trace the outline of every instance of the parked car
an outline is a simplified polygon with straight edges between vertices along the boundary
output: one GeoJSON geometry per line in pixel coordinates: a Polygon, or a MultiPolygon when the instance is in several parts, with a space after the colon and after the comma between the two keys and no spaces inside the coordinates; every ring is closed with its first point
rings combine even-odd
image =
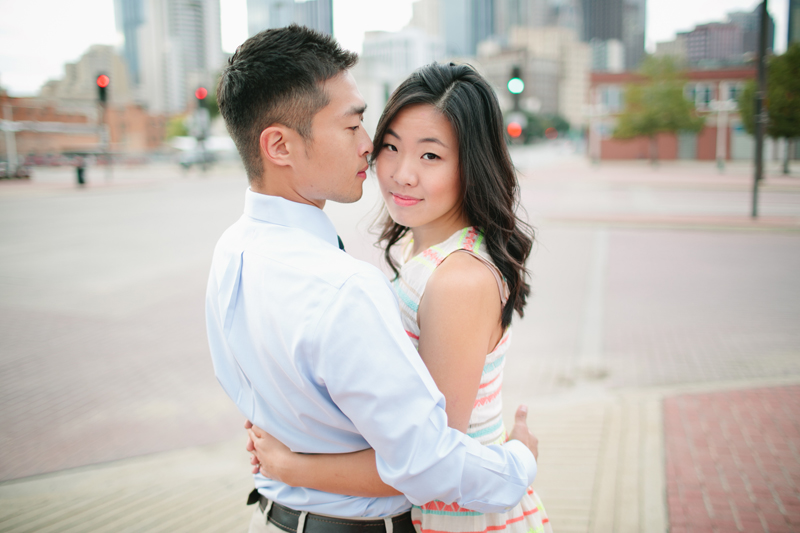
{"type": "Polygon", "coordinates": [[[180,154],[179,159],[179,164],[186,169],[190,168],[194,165],[199,165],[204,169],[211,165],[217,160],[213,152],[205,150],[191,150],[180,154]]]}
{"type": "Polygon", "coordinates": [[[2,161],[0,164],[0,179],[29,179],[31,174],[30,173],[30,168],[26,166],[22,165],[18,166],[13,172],[10,171],[9,166],[7,162],[2,161]]]}

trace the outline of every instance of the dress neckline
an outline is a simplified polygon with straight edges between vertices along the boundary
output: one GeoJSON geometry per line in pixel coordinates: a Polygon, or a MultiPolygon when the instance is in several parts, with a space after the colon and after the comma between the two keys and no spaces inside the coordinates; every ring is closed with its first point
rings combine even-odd
{"type": "MultiPolygon", "coordinates": [[[[466,230],[473,228],[475,226],[466,226],[457,230],[444,240],[420,251],[419,253],[409,256],[414,240],[412,236],[406,244],[402,252],[403,265],[422,255],[429,250],[436,247],[439,247],[453,240],[457,236],[466,230]]],[[[477,228],[475,228],[475,229],[477,233],[477,228]]]]}

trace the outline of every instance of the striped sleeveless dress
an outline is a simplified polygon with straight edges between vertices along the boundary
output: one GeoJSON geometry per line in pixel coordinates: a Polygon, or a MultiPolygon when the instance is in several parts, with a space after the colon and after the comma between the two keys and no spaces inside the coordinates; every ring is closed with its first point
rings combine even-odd
{"type": "MultiPolygon", "coordinates": [[[[412,520],[419,533],[484,533],[500,531],[507,533],[552,533],[551,525],[538,496],[530,486],[521,502],[504,513],[480,513],[452,504],[434,501],[419,507],[412,507],[412,520]]],[[[503,304],[508,300],[508,289],[483,243],[483,236],[477,228],[469,227],[458,231],[442,243],[431,247],[411,258],[405,258],[398,277],[392,282],[399,299],[404,329],[418,349],[420,331],[417,321],[417,311],[429,277],[448,255],[455,252],[468,253],[476,257],[489,267],[497,280],[503,304]]],[[[484,445],[501,444],[508,439],[502,417],[502,400],[501,395],[505,357],[510,344],[511,330],[509,326],[493,351],[487,355],[477,395],[466,434],[484,445]]]]}

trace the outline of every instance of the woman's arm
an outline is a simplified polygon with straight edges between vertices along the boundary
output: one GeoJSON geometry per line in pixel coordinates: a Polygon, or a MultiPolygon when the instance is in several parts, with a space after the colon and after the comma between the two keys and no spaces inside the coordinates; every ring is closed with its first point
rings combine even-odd
{"type": "Polygon", "coordinates": [[[501,315],[502,307],[496,280],[489,269],[480,260],[466,253],[453,253],[436,269],[429,279],[418,310],[418,319],[420,328],[419,353],[440,390],[446,398],[446,410],[450,427],[466,432],[477,395],[486,355],[491,352],[502,337],[501,315]]]}
{"type": "MultiPolygon", "coordinates": [[[[466,432],[477,393],[486,356],[503,335],[500,322],[501,304],[497,284],[491,272],[477,259],[464,253],[454,253],[439,266],[429,280],[418,313],[420,328],[419,352],[438,387],[446,398],[446,410],[450,427],[466,432]]],[[[374,450],[370,449],[346,454],[295,454],[282,443],[259,428],[248,429],[251,439],[247,450],[254,453],[253,464],[260,464],[261,474],[293,486],[300,486],[332,493],[369,497],[393,496],[400,493],[383,483],[378,474],[374,450]]]]}
{"type": "Polygon", "coordinates": [[[254,473],[260,470],[263,475],[295,487],[305,487],[332,493],[368,497],[399,496],[400,492],[388,485],[384,484],[378,475],[374,450],[368,449],[357,452],[341,454],[325,454],[319,455],[294,453],[281,442],[257,427],[253,426],[248,421],[246,425],[250,439],[246,448],[254,454],[251,463],[258,466],[254,469],[254,473]]]}

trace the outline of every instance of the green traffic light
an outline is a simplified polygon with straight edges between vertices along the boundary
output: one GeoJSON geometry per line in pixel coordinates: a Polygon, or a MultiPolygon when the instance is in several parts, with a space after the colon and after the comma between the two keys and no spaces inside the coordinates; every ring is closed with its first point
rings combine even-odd
{"type": "Polygon", "coordinates": [[[507,86],[510,93],[515,94],[521,94],[524,89],[524,83],[519,77],[514,77],[509,80],[507,86]]]}

